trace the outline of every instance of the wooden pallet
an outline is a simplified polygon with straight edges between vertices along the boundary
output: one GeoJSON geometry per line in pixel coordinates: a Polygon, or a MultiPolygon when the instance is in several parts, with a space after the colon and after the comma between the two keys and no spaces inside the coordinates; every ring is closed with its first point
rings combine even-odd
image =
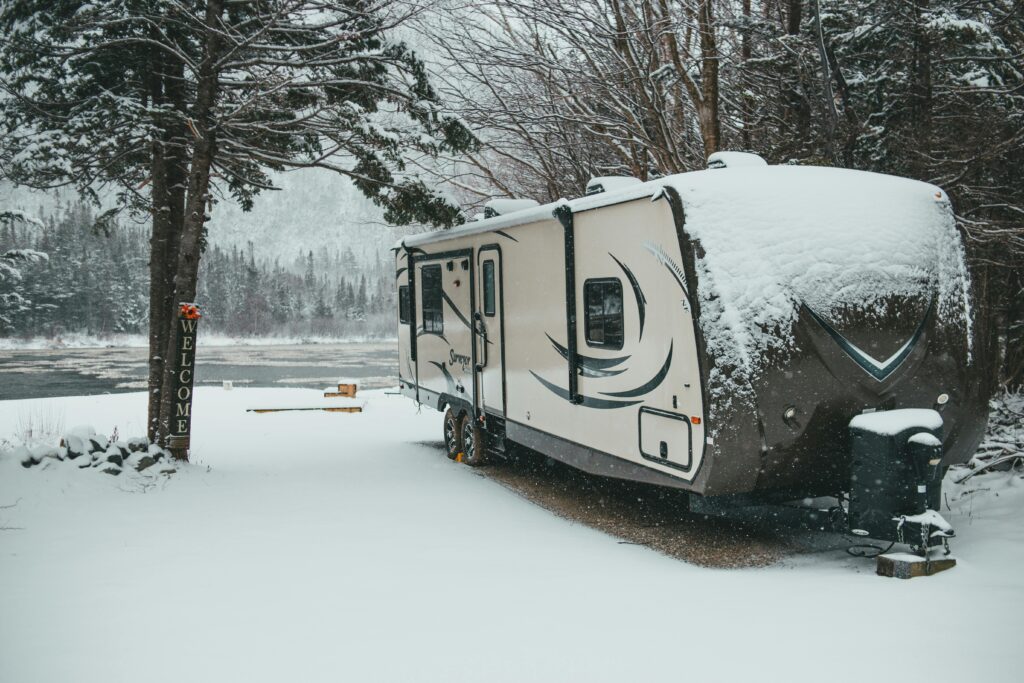
{"type": "Polygon", "coordinates": [[[357,384],[338,384],[338,391],[330,391],[324,392],[324,397],[331,398],[355,398],[357,391],[357,384]]]}
{"type": "MultiPolygon", "coordinates": [[[[246,412],[265,413],[295,411],[315,411],[345,413],[361,413],[363,408],[360,406],[342,406],[320,405],[322,406],[294,407],[286,407],[250,408],[246,412]]],[[[342,383],[338,385],[338,391],[328,391],[324,392],[324,398],[355,398],[357,390],[357,385],[342,383]]]]}
{"type": "Polygon", "coordinates": [[[293,407],[271,408],[256,408],[248,409],[247,412],[264,413],[298,411],[315,411],[330,412],[353,413],[362,413],[362,406],[330,407],[324,406],[322,407],[293,407]]]}

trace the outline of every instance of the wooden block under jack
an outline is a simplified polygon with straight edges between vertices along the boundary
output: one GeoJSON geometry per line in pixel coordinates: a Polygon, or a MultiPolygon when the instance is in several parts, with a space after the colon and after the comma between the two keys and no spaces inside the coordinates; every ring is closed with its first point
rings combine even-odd
{"type": "Polygon", "coordinates": [[[877,558],[876,573],[882,576],[905,579],[923,576],[929,576],[956,567],[956,559],[952,557],[943,557],[927,561],[922,557],[907,553],[880,554],[877,558]]]}
{"type": "Polygon", "coordinates": [[[357,384],[339,384],[337,392],[332,391],[324,392],[325,397],[333,398],[337,397],[354,398],[357,392],[357,384]]]}

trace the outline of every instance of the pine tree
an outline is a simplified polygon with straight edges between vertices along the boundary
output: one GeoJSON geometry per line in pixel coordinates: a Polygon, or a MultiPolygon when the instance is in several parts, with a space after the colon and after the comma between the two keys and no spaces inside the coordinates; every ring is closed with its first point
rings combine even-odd
{"type": "Polygon", "coordinates": [[[405,168],[405,154],[411,150],[428,156],[471,148],[474,139],[457,118],[442,112],[423,65],[405,44],[387,39],[388,25],[401,23],[401,9],[359,0],[269,0],[257,3],[230,3],[223,0],[138,0],[134,2],[91,3],[84,0],[13,0],[0,7],[0,67],[7,96],[0,100],[0,160],[5,174],[19,182],[41,188],[69,183],[90,194],[100,183],[117,187],[120,207],[152,215],[150,317],[150,437],[166,435],[174,372],[174,305],[195,299],[199,264],[211,205],[227,195],[249,208],[256,193],[270,185],[268,171],[294,167],[322,167],[347,176],[394,221],[450,224],[462,220],[458,209],[405,168]]]}

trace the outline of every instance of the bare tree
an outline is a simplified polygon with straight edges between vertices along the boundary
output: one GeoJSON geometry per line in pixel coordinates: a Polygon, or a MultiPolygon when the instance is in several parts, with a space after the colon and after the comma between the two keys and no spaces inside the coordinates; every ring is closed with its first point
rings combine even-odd
{"type": "Polygon", "coordinates": [[[688,1],[590,0],[571,4],[537,0],[503,0],[484,7],[449,6],[422,23],[442,55],[439,83],[446,96],[456,103],[469,123],[480,130],[481,152],[453,162],[457,169],[451,178],[469,200],[500,194],[527,194],[544,200],[577,193],[592,175],[628,174],[644,179],[703,166],[707,155],[721,147],[718,78],[720,68],[719,27],[711,0],[688,1]]]}

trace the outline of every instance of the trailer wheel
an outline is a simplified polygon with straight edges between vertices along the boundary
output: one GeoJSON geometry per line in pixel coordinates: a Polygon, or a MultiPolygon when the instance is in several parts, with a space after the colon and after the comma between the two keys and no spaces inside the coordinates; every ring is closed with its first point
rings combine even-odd
{"type": "Polygon", "coordinates": [[[447,457],[450,459],[455,460],[462,449],[461,435],[465,414],[456,412],[451,406],[446,411],[444,418],[444,439],[447,457]]]}
{"type": "Polygon", "coordinates": [[[485,435],[478,422],[468,415],[466,415],[462,423],[462,449],[463,457],[462,462],[474,467],[486,464],[487,458],[485,444],[485,435]]]}

